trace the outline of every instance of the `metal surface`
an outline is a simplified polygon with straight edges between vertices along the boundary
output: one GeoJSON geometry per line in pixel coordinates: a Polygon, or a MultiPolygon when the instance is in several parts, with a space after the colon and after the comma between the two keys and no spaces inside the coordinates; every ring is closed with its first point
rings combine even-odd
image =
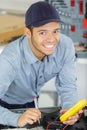
{"type": "Polygon", "coordinates": [[[7,129],[0,129],[3,130],[45,130],[41,127],[37,127],[35,128],[30,129],[24,128],[17,128],[9,129],[11,128],[7,129]]]}

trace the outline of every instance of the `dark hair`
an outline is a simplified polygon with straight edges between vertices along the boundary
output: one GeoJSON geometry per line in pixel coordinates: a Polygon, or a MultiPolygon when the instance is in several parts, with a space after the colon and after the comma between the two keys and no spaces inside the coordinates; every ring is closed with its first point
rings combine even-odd
{"type": "Polygon", "coordinates": [[[35,27],[31,26],[26,27],[31,31],[32,34],[33,32],[33,28],[35,27]]]}

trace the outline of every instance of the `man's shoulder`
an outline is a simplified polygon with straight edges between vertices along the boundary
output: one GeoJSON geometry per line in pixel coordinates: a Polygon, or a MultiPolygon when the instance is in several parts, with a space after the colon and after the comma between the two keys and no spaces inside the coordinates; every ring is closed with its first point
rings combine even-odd
{"type": "Polygon", "coordinates": [[[64,34],[60,34],[60,40],[61,42],[65,42],[72,41],[72,39],[68,36],[64,34]]]}
{"type": "Polygon", "coordinates": [[[19,42],[20,38],[17,39],[7,44],[4,48],[1,54],[1,57],[5,57],[3,58],[10,60],[10,62],[13,61],[17,61],[15,60],[21,57],[19,57],[20,55],[20,49],[19,42]]]}
{"type": "Polygon", "coordinates": [[[60,42],[59,40],[60,46],[66,47],[70,47],[71,48],[74,44],[72,40],[69,36],[67,36],[64,34],[60,34],[60,42]]]}
{"type": "Polygon", "coordinates": [[[15,53],[16,54],[20,52],[21,44],[22,41],[21,40],[23,36],[22,36],[17,39],[11,42],[5,47],[5,51],[8,51],[10,53],[15,53]]]}
{"type": "Polygon", "coordinates": [[[73,51],[74,49],[74,44],[71,38],[63,34],[60,34],[60,38],[59,42],[57,46],[56,52],[57,56],[58,54],[61,55],[59,54],[63,55],[67,52],[69,51],[73,51]]]}

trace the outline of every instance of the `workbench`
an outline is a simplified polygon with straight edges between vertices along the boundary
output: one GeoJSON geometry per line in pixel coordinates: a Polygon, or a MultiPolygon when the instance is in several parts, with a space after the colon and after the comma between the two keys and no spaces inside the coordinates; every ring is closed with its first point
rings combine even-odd
{"type": "Polygon", "coordinates": [[[9,129],[11,128],[7,129],[1,129],[4,130],[45,130],[41,127],[37,127],[35,128],[29,129],[23,128],[19,128],[9,129]]]}
{"type": "Polygon", "coordinates": [[[8,15],[7,11],[5,14],[0,14],[0,46],[3,45],[4,45],[19,37],[24,34],[24,17],[20,15],[12,14],[9,13],[8,15]]]}

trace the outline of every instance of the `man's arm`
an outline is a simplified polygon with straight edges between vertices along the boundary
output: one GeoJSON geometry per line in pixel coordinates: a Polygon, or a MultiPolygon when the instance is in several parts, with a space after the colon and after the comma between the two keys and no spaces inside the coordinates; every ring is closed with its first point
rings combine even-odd
{"type": "MultiPolygon", "coordinates": [[[[77,79],[76,74],[76,59],[75,55],[74,44],[71,39],[66,37],[64,41],[64,38],[62,42],[65,42],[61,45],[64,45],[63,50],[64,48],[63,53],[62,64],[62,68],[57,78],[56,79],[56,86],[60,97],[62,109],[60,112],[62,113],[62,112],[64,113],[66,111],[76,103],[78,99],[77,87],[76,82],[77,79]]],[[[69,125],[73,125],[79,118],[79,114],[77,113],[73,116],[69,117],[70,118],[62,123],[69,125]]]]}
{"type": "Polygon", "coordinates": [[[78,99],[77,89],[76,82],[77,79],[76,74],[76,59],[75,55],[74,44],[70,38],[67,38],[61,42],[64,42],[64,45],[63,50],[64,48],[63,54],[64,52],[62,62],[62,68],[56,80],[56,86],[58,90],[58,92],[60,96],[61,100],[61,104],[62,108],[66,109],[69,108],[75,104],[73,103],[76,103],[78,99]]]}

